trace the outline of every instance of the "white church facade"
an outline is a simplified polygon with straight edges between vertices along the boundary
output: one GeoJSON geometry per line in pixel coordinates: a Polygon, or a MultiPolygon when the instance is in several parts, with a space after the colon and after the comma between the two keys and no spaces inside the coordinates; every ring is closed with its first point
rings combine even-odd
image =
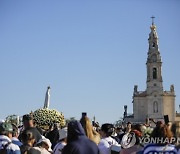
{"type": "Polygon", "coordinates": [[[125,121],[140,122],[144,122],[148,119],[153,118],[155,121],[164,120],[164,115],[168,116],[170,122],[179,121],[180,121],[176,115],[175,108],[175,97],[174,85],[171,85],[169,90],[168,91],[164,91],[163,87],[162,68],[162,62],[160,53],[159,49],[158,38],[155,25],[153,21],[150,27],[151,30],[148,39],[149,47],[147,55],[146,67],[147,69],[146,90],[144,91],[139,91],[137,85],[134,86],[133,99],[132,104],[133,102],[133,114],[128,116],[127,113],[127,106],[125,106],[124,119],[125,121]]]}

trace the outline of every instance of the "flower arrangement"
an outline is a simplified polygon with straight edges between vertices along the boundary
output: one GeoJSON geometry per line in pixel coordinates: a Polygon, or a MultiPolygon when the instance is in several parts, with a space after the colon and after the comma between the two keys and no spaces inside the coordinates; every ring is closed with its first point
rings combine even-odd
{"type": "Polygon", "coordinates": [[[147,127],[143,125],[141,128],[142,130],[143,136],[149,137],[151,134],[153,130],[153,128],[149,127],[147,127]]]}
{"type": "Polygon", "coordinates": [[[43,109],[39,109],[35,111],[32,113],[33,117],[34,120],[38,127],[45,129],[48,127],[49,129],[49,126],[55,123],[57,123],[61,126],[64,126],[65,125],[65,121],[64,116],[61,112],[58,112],[58,111],[54,109],[42,108],[43,109]]]}

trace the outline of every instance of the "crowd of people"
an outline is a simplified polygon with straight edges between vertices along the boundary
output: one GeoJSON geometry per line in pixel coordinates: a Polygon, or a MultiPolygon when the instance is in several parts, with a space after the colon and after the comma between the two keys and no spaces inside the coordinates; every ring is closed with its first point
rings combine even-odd
{"type": "Polygon", "coordinates": [[[135,124],[128,122],[120,126],[116,127],[112,124],[108,123],[105,123],[100,126],[96,123],[92,122],[86,115],[82,116],[82,117],[79,121],[75,120],[70,121],[67,125],[62,128],[56,123],[50,126],[48,130],[42,130],[41,128],[37,127],[33,120],[33,117],[29,114],[23,115],[23,127],[19,127],[14,124],[6,122],[0,122],[0,154],[6,153],[7,154],[137,154],[173,154],[180,153],[178,136],[175,129],[174,125],[166,124],[161,121],[154,122],[155,126],[154,128],[148,124],[135,124]],[[152,131],[144,131],[148,129],[152,131]]]}

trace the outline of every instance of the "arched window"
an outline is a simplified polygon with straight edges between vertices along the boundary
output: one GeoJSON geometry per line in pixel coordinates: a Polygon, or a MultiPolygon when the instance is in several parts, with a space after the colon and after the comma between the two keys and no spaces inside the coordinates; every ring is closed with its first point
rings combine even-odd
{"type": "Polygon", "coordinates": [[[158,112],[158,104],[156,100],[153,104],[153,112],[156,113],[158,112]]]}
{"type": "Polygon", "coordinates": [[[153,79],[157,79],[157,68],[153,68],[153,79]]]}

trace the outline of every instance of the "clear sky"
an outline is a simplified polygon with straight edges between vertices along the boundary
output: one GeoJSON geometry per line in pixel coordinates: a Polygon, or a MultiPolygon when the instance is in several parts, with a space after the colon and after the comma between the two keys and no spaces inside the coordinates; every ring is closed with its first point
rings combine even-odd
{"type": "Polygon", "coordinates": [[[0,99],[0,119],[4,119],[7,115],[14,114],[22,115],[43,107],[47,86],[51,85],[51,93],[50,108],[63,112],[65,118],[74,117],[79,120],[82,112],[86,112],[91,119],[96,115],[96,120],[101,123],[108,122],[114,122],[123,116],[124,111],[123,106],[128,104],[128,113],[132,113],[132,98],[134,85],[138,85],[138,90],[142,91],[146,89],[146,63],[148,48],[148,36],[150,31],[151,19],[152,14],[156,17],[155,22],[159,39],[159,45],[163,63],[162,70],[164,90],[169,90],[171,84],[174,84],[176,95],[176,110],[179,111],[180,97],[180,13],[180,0],[67,0],[31,0],[27,1],[23,0],[0,0],[0,99]]]}

